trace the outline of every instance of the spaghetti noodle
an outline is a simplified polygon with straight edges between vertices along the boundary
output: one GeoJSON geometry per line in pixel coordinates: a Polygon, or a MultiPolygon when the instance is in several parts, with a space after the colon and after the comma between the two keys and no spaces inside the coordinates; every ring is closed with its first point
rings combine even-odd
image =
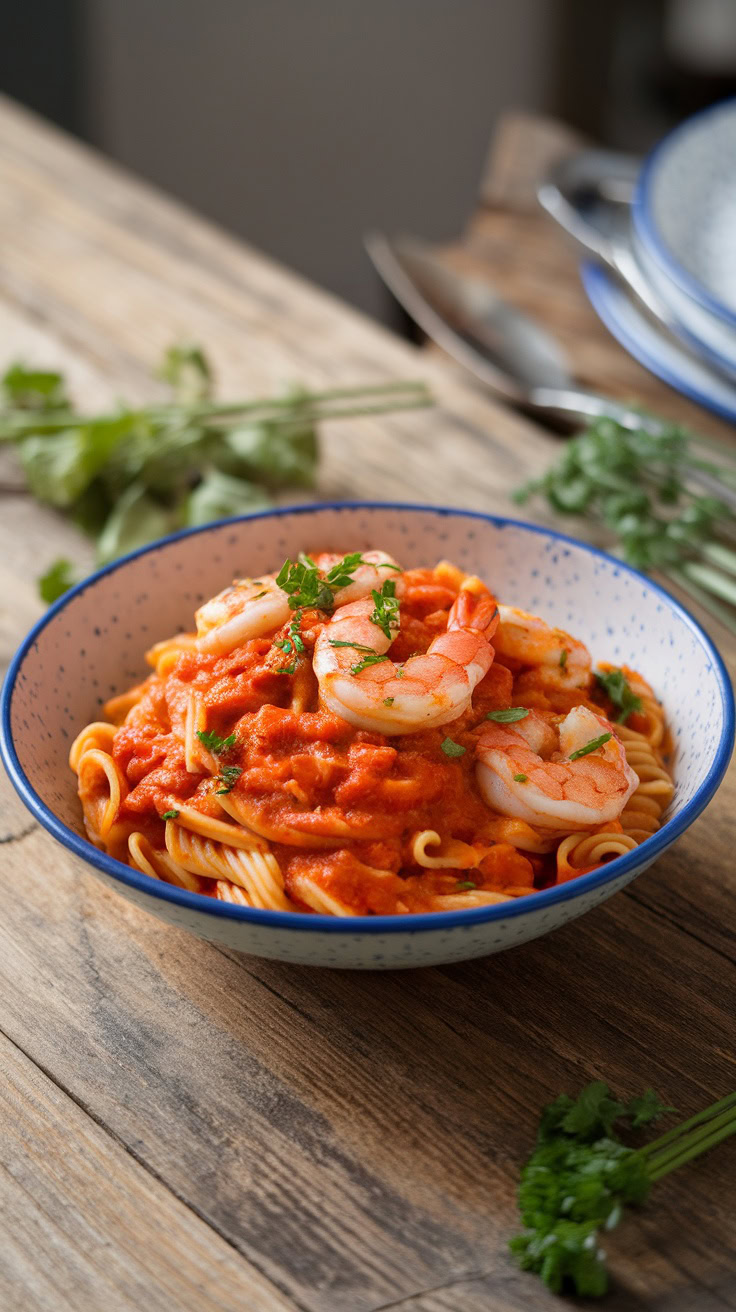
{"type": "Polygon", "coordinates": [[[107,702],[105,719],[83,727],[70,752],[90,841],[150,877],[239,906],[341,916],[412,913],[488,906],[566,881],[630,850],[656,832],[673,794],[665,716],[651,688],[636,671],[602,666],[597,675],[581,641],[495,599],[484,584],[445,561],[433,569],[405,569],[379,551],[288,560],[277,575],[238,581],[197,612],[197,631],[159,642],[146,654],[153,671],[145,681],[107,702]]]}

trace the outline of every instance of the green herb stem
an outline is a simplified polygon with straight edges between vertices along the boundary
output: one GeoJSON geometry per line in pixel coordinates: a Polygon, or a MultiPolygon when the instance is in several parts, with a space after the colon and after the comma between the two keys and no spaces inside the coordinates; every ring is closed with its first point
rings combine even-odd
{"type": "Polygon", "coordinates": [[[707,1133],[700,1131],[686,1139],[680,1146],[680,1152],[675,1151],[661,1159],[656,1159],[651,1163],[648,1172],[651,1181],[655,1182],[690,1161],[706,1152],[728,1137],[736,1133],[736,1111],[727,1112],[713,1124],[707,1127],[707,1133]]]}
{"type": "Polygon", "coordinates": [[[699,586],[685,574],[681,568],[671,567],[667,572],[669,578],[680,586],[690,597],[701,605],[736,636],[736,617],[731,609],[712,597],[708,592],[699,586]]]}
{"type": "MultiPolygon", "coordinates": [[[[249,421],[279,418],[284,414],[295,422],[307,423],[330,418],[344,418],[389,411],[395,409],[414,409],[431,405],[433,401],[427,385],[419,382],[395,383],[371,386],[335,389],[329,391],[289,395],[228,403],[201,402],[189,404],[153,405],[125,413],[132,426],[137,421],[169,422],[173,419],[190,421],[209,422],[225,419],[231,421],[241,416],[249,421]],[[340,407],[331,403],[366,397],[366,403],[340,407]],[[373,398],[383,398],[374,405],[373,398]]],[[[4,415],[0,432],[0,439],[20,438],[29,432],[50,433],[89,424],[91,417],[68,409],[54,411],[32,411],[4,415]]],[[[93,417],[96,421],[115,421],[121,417],[119,411],[93,417]]]]}
{"type": "Polygon", "coordinates": [[[711,1121],[714,1117],[731,1108],[736,1108],[736,1091],[733,1091],[717,1102],[695,1114],[690,1118],[651,1141],[640,1150],[640,1156],[650,1156],[656,1154],[695,1128],[711,1121]]]}
{"type": "Polygon", "coordinates": [[[736,583],[727,576],[709,565],[694,561],[684,561],[681,566],[681,570],[689,579],[703,587],[716,596],[732,605],[736,605],[736,583]]]}
{"type": "Polygon", "coordinates": [[[699,553],[707,561],[731,573],[736,574],[736,552],[719,542],[700,544],[699,553]]]}

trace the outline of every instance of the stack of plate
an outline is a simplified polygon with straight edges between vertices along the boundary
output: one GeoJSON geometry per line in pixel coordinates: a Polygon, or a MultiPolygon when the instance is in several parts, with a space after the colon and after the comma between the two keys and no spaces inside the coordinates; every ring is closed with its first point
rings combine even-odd
{"type": "Polygon", "coordinates": [[[638,272],[654,301],[666,309],[671,331],[667,334],[644,309],[640,299],[606,266],[589,261],[582,266],[583,283],[595,309],[617,339],[647,368],[688,396],[736,423],[736,99],[706,109],[677,128],[656,147],[641,168],[631,207],[629,241],[638,272]]]}

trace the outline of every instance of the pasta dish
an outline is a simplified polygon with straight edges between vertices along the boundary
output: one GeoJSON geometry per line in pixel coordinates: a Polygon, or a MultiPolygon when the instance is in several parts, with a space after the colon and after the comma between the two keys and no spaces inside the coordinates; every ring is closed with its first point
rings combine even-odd
{"type": "Polygon", "coordinates": [[[238,580],[197,610],[195,631],[165,639],[146,653],[152,671],[145,681],[105,704],[106,719],[84,727],[70,750],[88,835],[95,845],[153,878],[245,907],[343,916],[435,912],[501,903],[574,878],[633,848],[656,831],[672,795],[667,727],[657,698],[642,676],[628,667],[594,666],[586,646],[573,636],[495,597],[486,584],[444,561],[433,568],[407,568],[377,549],[343,555],[323,553],[286,561],[278,574],[238,580]]]}

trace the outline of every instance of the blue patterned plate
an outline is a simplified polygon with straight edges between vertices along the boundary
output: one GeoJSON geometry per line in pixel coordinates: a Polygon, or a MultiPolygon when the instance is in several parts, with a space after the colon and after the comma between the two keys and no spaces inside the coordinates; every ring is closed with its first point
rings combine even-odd
{"type": "MultiPolygon", "coordinates": [[[[540,936],[599,904],[636,877],[695,820],[718,788],[731,754],[734,731],[733,697],[726,671],[710,639],[682,607],[652,581],[593,548],[544,528],[470,512],[412,505],[336,504],[277,510],[194,529],[157,542],[104,568],[61,598],[31,631],[13,660],[2,692],[2,756],[14,785],[31,813],[79,864],[129,900],[172,924],[253,955],[321,966],[378,969],[447,963],[490,954],[540,936]],[[102,702],[147,674],[143,653],[156,640],[192,626],[193,610],[237,574],[267,572],[305,548],[347,551],[381,546],[408,567],[449,558],[466,570],[483,576],[502,599],[539,613],[584,639],[597,659],[638,667],[662,698],[676,744],[674,798],[664,827],[640,846],[591,873],[514,901],[471,909],[431,914],[345,918],[253,909],[220,901],[148,877],[93,847],[84,836],[74,776],[67,763],[70,744],[81,727],[98,716],[102,702]]],[[[52,896],[53,861],[46,872],[52,896]]]]}

